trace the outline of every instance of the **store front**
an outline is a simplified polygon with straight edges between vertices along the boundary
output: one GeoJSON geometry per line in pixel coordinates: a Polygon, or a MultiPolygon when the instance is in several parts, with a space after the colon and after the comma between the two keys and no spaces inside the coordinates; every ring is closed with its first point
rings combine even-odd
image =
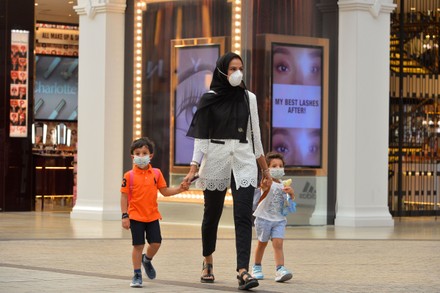
{"type": "Polygon", "coordinates": [[[38,22],[35,27],[35,83],[33,92],[34,100],[34,122],[31,129],[31,133],[33,164],[35,207],[35,211],[70,211],[75,204],[76,196],[75,171],[76,159],[78,103],[78,55],[79,29],[77,25],[45,23],[38,22]]]}
{"type": "MultiPolygon", "coordinates": [[[[329,166],[334,163],[328,159],[328,134],[333,120],[328,116],[331,99],[335,99],[336,74],[328,74],[336,69],[330,65],[330,54],[336,55],[336,39],[330,40],[337,35],[337,1],[231,1],[225,0],[211,1],[196,0],[192,1],[134,1],[134,37],[133,137],[148,136],[157,142],[157,149],[153,163],[169,176],[170,185],[178,184],[189,170],[193,140],[186,136],[186,131],[194,113],[198,100],[208,89],[217,58],[227,51],[233,51],[242,56],[245,64],[244,78],[248,88],[257,95],[263,144],[266,152],[271,150],[282,152],[286,159],[286,175],[294,180],[299,205],[303,206],[302,212],[292,216],[291,222],[297,224],[327,224],[327,213],[334,214],[334,194],[329,183],[329,166]],[[304,70],[315,73],[304,79],[282,80],[276,75],[295,60],[279,60],[286,54],[274,54],[277,50],[295,52],[297,58],[309,63],[304,70]],[[309,138],[302,141],[302,145],[297,144],[299,136],[309,138]],[[327,29],[334,26],[334,32],[327,29]],[[314,60],[306,58],[313,55],[314,60]]],[[[201,202],[203,197],[200,190],[193,190],[162,201],[201,202]]],[[[227,197],[226,204],[232,202],[227,197]]]]}
{"type": "MultiPolygon", "coordinates": [[[[282,152],[288,159],[286,176],[294,179],[294,186],[301,210],[291,222],[295,224],[392,225],[386,201],[386,164],[387,144],[386,113],[376,109],[388,109],[389,35],[390,12],[395,8],[392,0],[379,0],[372,4],[359,0],[272,1],[268,0],[199,0],[183,1],[125,0],[93,1],[79,0],[74,9],[79,16],[80,38],[77,67],[71,64],[72,73],[78,70],[78,110],[71,109],[67,118],[59,116],[70,104],[54,100],[52,111],[35,120],[32,111],[28,112],[27,139],[9,137],[9,120],[2,119],[0,136],[8,142],[0,150],[8,160],[0,180],[1,189],[9,188],[14,192],[2,197],[20,204],[20,210],[30,210],[41,199],[37,207],[47,206],[44,198],[46,191],[30,192],[29,189],[40,188],[33,180],[55,174],[54,167],[66,172],[62,177],[71,178],[72,186],[77,182],[77,196],[75,206],[75,192],[56,191],[55,196],[67,196],[59,203],[72,205],[71,218],[104,219],[120,219],[119,194],[121,174],[132,167],[128,148],[134,138],[147,135],[156,142],[157,148],[153,165],[161,169],[170,185],[176,185],[187,172],[192,143],[184,134],[201,94],[208,88],[215,60],[226,51],[235,51],[241,55],[245,64],[244,79],[247,86],[258,98],[261,133],[265,151],[274,150],[282,152]],[[316,60],[309,68],[307,81],[281,79],[276,74],[290,72],[289,62],[279,62],[278,55],[287,53],[302,60],[316,60]],[[55,152],[37,142],[46,124],[48,130],[64,126],[78,143],[76,148],[72,145],[58,143],[55,152]],[[40,160],[46,155],[62,156],[62,160],[54,160],[56,167],[40,160]],[[12,185],[5,185],[10,176],[20,179],[12,185]],[[32,151],[39,169],[33,169],[32,151]],[[27,152],[26,163],[21,162],[22,154],[27,152]],[[72,163],[77,149],[78,164],[72,163]],[[364,161],[367,152],[374,160],[364,161]],[[378,136],[373,147],[369,139],[378,136]],[[77,166],[78,179],[73,178],[77,166]],[[373,120],[367,113],[376,113],[373,120]],[[33,129],[35,142],[31,139],[33,129]]],[[[202,202],[200,189],[167,199],[185,204],[202,202]]],[[[9,56],[11,45],[9,35],[14,26],[10,25],[2,34],[2,40],[6,40],[5,55],[9,56]]],[[[29,88],[35,88],[34,83],[34,56],[29,55],[29,88]]],[[[41,103],[28,92],[28,108],[40,111],[41,103]]],[[[11,77],[3,77],[2,89],[9,92],[11,77]]],[[[33,25],[27,28],[30,41],[34,39],[33,25]]],[[[11,69],[11,60],[3,61],[3,68],[11,69]]],[[[5,108],[6,102],[2,104],[2,113],[10,114],[5,108]]],[[[28,50],[34,52],[33,43],[29,43],[28,50]]],[[[49,139],[58,139],[59,134],[52,134],[49,139]]]]}

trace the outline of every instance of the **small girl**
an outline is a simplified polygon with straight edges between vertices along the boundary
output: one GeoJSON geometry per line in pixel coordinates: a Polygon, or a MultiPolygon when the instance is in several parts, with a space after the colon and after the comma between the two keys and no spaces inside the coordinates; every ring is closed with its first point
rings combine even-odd
{"type": "Polygon", "coordinates": [[[285,234],[285,229],[287,222],[286,215],[296,211],[296,203],[292,201],[295,198],[293,189],[290,187],[291,179],[283,182],[280,180],[284,174],[284,160],[282,154],[270,152],[266,155],[266,158],[270,173],[273,179],[272,185],[267,184],[267,180],[263,179],[261,183],[261,187],[255,191],[254,202],[255,211],[253,215],[256,217],[255,222],[255,226],[258,242],[255,252],[255,262],[252,269],[252,276],[257,279],[264,279],[261,265],[264,252],[268,242],[271,238],[274,251],[274,256],[276,265],[275,282],[283,282],[292,278],[292,273],[284,267],[283,239],[285,234]]]}

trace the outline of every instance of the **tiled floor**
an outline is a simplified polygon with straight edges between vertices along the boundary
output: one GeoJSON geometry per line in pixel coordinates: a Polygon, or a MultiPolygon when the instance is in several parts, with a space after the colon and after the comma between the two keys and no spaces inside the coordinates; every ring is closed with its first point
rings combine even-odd
{"type": "MultiPolygon", "coordinates": [[[[294,279],[285,283],[273,282],[274,266],[272,249],[269,245],[262,263],[266,277],[254,291],[261,292],[440,292],[440,219],[428,217],[423,218],[395,218],[395,227],[377,228],[354,228],[327,226],[306,226],[288,227],[284,243],[285,265],[294,271],[294,279]]],[[[126,292],[136,290],[129,287],[132,272],[131,263],[131,237],[129,232],[122,229],[119,221],[97,221],[70,219],[68,213],[23,212],[19,213],[0,213],[0,292],[126,292]]],[[[156,280],[148,280],[144,275],[144,287],[137,292],[237,292],[237,283],[235,277],[235,252],[234,231],[227,211],[222,219],[214,265],[215,284],[200,284],[199,279],[202,259],[201,254],[200,225],[192,220],[185,221],[185,217],[165,217],[161,224],[164,241],[154,261],[158,276],[156,280]]]]}

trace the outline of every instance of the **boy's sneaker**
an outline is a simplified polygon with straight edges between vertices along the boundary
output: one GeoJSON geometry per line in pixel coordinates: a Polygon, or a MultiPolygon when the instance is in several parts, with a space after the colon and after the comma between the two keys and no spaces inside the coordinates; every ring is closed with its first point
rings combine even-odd
{"type": "Polygon", "coordinates": [[[149,279],[155,279],[156,277],[156,272],[150,260],[147,260],[146,255],[147,254],[143,254],[142,257],[142,264],[144,268],[145,272],[147,275],[149,279]]]}
{"type": "Polygon", "coordinates": [[[277,282],[283,282],[291,279],[293,275],[292,274],[292,273],[283,266],[276,271],[275,280],[277,282]]]}
{"type": "Polygon", "coordinates": [[[142,287],[142,275],[137,273],[133,275],[132,281],[130,285],[132,287],[142,287]]]}
{"type": "Polygon", "coordinates": [[[253,265],[251,274],[255,279],[260,280],[264,279],[264,276],[262,272],[262,266],[260,265],[253,265]]]}

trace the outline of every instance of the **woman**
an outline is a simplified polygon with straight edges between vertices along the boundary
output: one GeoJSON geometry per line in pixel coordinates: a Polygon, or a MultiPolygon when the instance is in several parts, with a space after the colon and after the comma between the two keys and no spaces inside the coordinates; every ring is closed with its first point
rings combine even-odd
{"type": "Polygon", "coordinates": [[[256,162],[257,161],[263,173],[263,177],[271,181],[261,141],[256,96],[252,93],[246,90],[242,80],[243,62],[239,55],[229,52],[219,58],[216,64],[209,92],[203,95],[198,104],[197,110],[190,125],[187,135],[195,138],[193,155],[190,170],[184,180],[190,181],[194,179],[198,171],[199,178],[196,182],[196,187],[202,189],[204,193],[204,213],[202,225],[202,240],[204,261],[201,282],[208,283],[214,282],[213,267],[213,254],[216,245],[218,225],[222,212],[227,186],[231,187],[233,198],[237,261],[237,266],[239,289],[246,290],[258,286],[258,280],[254,279],[248,272],[249,267],[252,233],[252,207],[254,190],[257,185],[258,168],[256,162]]]}

